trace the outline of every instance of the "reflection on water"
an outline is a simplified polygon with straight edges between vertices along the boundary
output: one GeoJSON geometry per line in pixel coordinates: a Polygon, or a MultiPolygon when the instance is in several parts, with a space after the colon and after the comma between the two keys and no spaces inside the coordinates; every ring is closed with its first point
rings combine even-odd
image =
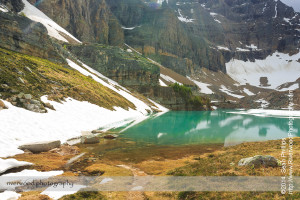
{"type": "MultiPolygon", "coordinates": [[[[289,126],[288,125],[288,118],[262,117],[247,115],[242,115],[230,113],[220,110],[219,111],[193,112],[169,112],[159,116],[154,116],[138,124],[125,129],[121,133],[121,138],[126,138],[139,143],[149,143],[159,145],[185,145],[192,144],[215,143],[222,143],[226,146],[237,144],[244,142],[280,139],[287,136],[289,126]]],[[[300,136],[299,131],[297,127],[300,127],[300,119],[294,119],[295,136],[300,136]]]]}

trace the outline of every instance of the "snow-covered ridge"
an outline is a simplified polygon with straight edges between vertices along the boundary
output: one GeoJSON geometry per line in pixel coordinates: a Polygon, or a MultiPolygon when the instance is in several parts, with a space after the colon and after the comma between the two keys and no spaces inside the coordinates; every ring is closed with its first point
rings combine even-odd
{"type": "Polygon", "coordinates": [[[300,58],[300,52],[292,56],[283,53],[276,52],[261,61],[257,59],[253,62],[249,61],[245,61],[233,59],[230,62],[226,63],[226,68],[228,75],[236,81],[243,85],[247,83],[256,86],[260,87],[261,83],[260,82],[260,77],[267,77],[270,90],[271,89],[275,89],[279,86],[285,83],[289,82],[293,82],[297,80],[300,76],[300,64],[298,61],[300,58]]]}
{"type": "Polygon", "coordinates": [[[23,13],[30,19],[34,21],[42,23],[47,29],[48,31],[49,36],[50,36],[64,42],[69,42],[68,39],[63,36],[63,33],[77,42],[80,43],[82,42],[80,41],[67,31],[56,23],[42,12],[38,9],[32,5],[26,0],[22,0],[25,5],[24,9],[20,12],[23,13]]]}

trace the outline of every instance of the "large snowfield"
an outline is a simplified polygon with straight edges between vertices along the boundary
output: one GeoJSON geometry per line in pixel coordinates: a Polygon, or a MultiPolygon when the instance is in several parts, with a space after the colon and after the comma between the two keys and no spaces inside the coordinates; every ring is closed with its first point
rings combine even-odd
{"type": "Polygon", "coordinates": [[[243,85],[248,83],[255,86],[260,86],[260,77],[267,77],[270,86],[266,88],[277,89],[277,87],[285,83],[289,82],[293,82],[297,80],[300,76],[300,63],[296,61],[300,60],[300,50],[299,53],[291,56],[287,54],[276,52],[269,56],[263,60],[255,60],[255,62],[238,60],[232,59],[230,62],[226,63],[226,68],[228,75],[236,81],[243,85]]]}

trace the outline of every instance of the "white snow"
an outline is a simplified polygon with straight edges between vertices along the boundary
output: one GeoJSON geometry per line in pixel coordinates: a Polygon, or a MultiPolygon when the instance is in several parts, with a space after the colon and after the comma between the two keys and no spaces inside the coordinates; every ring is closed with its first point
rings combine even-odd
{"type": "Polygon", "coordinates": [[[198,81],[195,80],[187,76],[188,79],[192,81],[200,88],[200,92],[206,94],[213,94],[213,91],[209,88],[207,87],[212,85],[198,81]]]}
{"type": "Polygon", "coordinates": [[[6,171],[10,169],[19,167],[24,166],[32,165],[32,163],[27,162],[23,161],[19,161],[15,159],[1,159],[0,157],[0,174],[5,172],[6,171]]]}
{"type": "Polygon", "coordinates": [[[245,89],[243,90],[246,94],[250,96],[255,95],[255,94],[248,89],[247,88],[243,88],[245,89]]]}
{"type": "Polygon", "coordinates": [[[167,112],[170,110],[161,105],[148,98],[148,100],[156,106],[156,109],[157,107],[159,111],[160,110],[162,112],[167,112]]]}
{"type": "Polygon", "coordinates": [[[289,21],[292,19],[287,18],[283,18],[283,20],[291,25],[293,24],[289,21]]]}
{"type": "MultiPolygon", "coordinates": [[[[275,8],[275,16],[272,18],[277,18],[278,13],[277,8],[278,4],[276,3],[275,8]]],[[[275,0],[276,2],[277,2],[277,0],[275,0]]]]}
{"type": "Polygon", "coordinates": [[[258,99],[260,100],[257,100],[254,102],[261,103],[261,109],[267,108],[268,107],[270,103],[267,101],[263,99],[258,99]]]}
{"type": "Polygon", "coordinates": [[[80,41],[67,31],[56,23],[42,12],[38,9],[32,5],[26,0],[22,0],[25,5],[24,9],[20,12],[23,13],[27,16],[25,17],[27,17],[34,21],[42,23],[47,29],[48,31],[49,36],[53,37],[64,42],[68,42],[68,40],[59,33],[61,32],[67,35],[79,43],[81,43],[81,41],[80,41]]]}
{"type": "Polygon", "coordinates": [[[229,51],[231,50],[227,47],[219,46],[216,47],[220,50],[224,50],[229,51]]]}
{"type": "Polygon", "coordinates": [[[76,193],[81,189],[86,188],[86,186],[82,185],[72,185],[72,188],[69,188],[63,185],[58,185],[58,186],[54,188],[53,186],[48,188],[41,193],[42,194],[46,195],[55,200],[57,200],[66,195],[70,195],[76,193]]]}
{"type": "Polygon", "coordinates": [[[21,194],[15,193],[17,192],[9,191],[5,191],[1,193],[0,194],[0,199],[3,200],[17,200],[20,196],[21,198],[21,194]]]}
{"type": "Polygon", "coordinates": [[[160,78],[159,80],[160,86],[164,87],[168,87],[167,86],[160,78]]]}
{"type": "Polygon", "coordinates": [[[0,11],[2,12],[6,12],[4,13],[9,12],[6,6],[1,4],[0,5],[0,11]]]}
{"type": "Polygon", "coordinates": [[[221,85],[221,88],[219,90],[233,97],[238,98],[242,98],[245,96],[233,94],[232,91],[227,88],[223,85],[221,85]]]}
{"type": "Polygon", "coordinates": [[[242,114],[247,115],[251,115],[263,117],[284,117],[282,118],[291,117],[300,118],[300,111],[296,111],[282,110],[278,110],[260,109],[252,109],[245,111],[241,111],[229,112],[227,113],[242,114]]]}
{"type": "Polygon", "coordinates": [[[132,30],[136,28],[137,27],[126,27],[122,26],[122,29],[127,30],[132,30]]]}
{"type": "Polygon", "coordinates": [[[212,12],[210,12],[210,15],[215,19],[213,20],[219,23],[221,23],[221,21],[220,21],[214,17],[218,15],[219,14],[212,12]]]}
{"type": "Polygon", "coordinates": [[[260,87],[260,77],[268,77],[268,83],[272,86],[268,87],[271,89],[275,89],[279,86],[285,83],[290,82],[296,81],[300,76],[300,63],[296,61],[300,58],[300,53],[290,56],[287,54],[275,52],[275,53],[269,56],[263,60],[256,60],[253,62],[249,61],[245,61],[233,59],[230,62],[226,63],[226,68],[228,75],[236,81],[243,85],[244,84],[248,83],[255,86],[260,87]]]}
{"type": "Polygon", "coordinates": [[[297,83],[295,83],[289,86],[290,87],[280,89],[280,91],[286,91],[299,89],[299,84],[297,83]]]}
{"type": "Polygon", "coordinates": [[[183,16],[180,9],[178,9],[178,15],[179,13],[178,19],[183,22],[188,23],[190,23],[194,21],[194,19],[188,19],[188,18],[183,16]]]}
{"type": "Polygon", "coordinates": [[[42,97],[42,101],[51,103],[57,111],[49,110],[47,114],[35,113],[12,105],[8,102],[4,101],[9,108],[0,112],[1,129],[0,130],[0,143],[1,147],[0,158],[22,153],[23,151],[19,150],[18,146],[28,143],[44,141],[60,140],[63,142],[71,138],[81,136],[81,131],[93,130],[101,127],[108,126],[117,122],[121,122],[127,120],[131,120],[133,121],[141,117],[146,117],[141,112],[130,109],[128,111],[121,108],[115,107],[115,111],[108,110],[87,102],[82,102],[69,98],[63,104],[52,101],[48,101],[46,97],[42,97]]]}
{"type": "Polygon", "coordinates": [[[246,45],[246,47],[251,49],[254,50],[262,50],[257,48],[259,47],[255,46],[257,45],[252,44],[250,45],[246,45]]]}
{"type": "Polygon", "coordinates": [[[180,83],[175,80],[169,76],[168,75],[160,74],[160,77],[164,80],[168,82],[177,83],[180,85],[182,85],[182,83],[180,83]]]}
{"type": "Polygon", "coordinates": [[[249,52],[250,50],[249,49],[245,49],[237,47],[236,50],[238,51],[245,52],[249,52]]]}

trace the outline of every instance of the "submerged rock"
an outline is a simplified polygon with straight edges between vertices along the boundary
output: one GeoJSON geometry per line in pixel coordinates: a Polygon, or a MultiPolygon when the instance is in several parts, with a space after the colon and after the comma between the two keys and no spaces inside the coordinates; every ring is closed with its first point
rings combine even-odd
{"type": "Polygon", "coordinates": [[[244,158],[239,161],[238,166],[254,166],[255,168],[263,166],[266,167],[278,167],[278,163],[277,159],[272,156],[267,156],[257,155],[253,157],[244,158]]]}
{"type": "Polygon", "coordinates": [[[118,135],[114,134],[108,134],[110,135],[105,135],[104,138],[107,139],[114,139],[118,137],[118,135]]]}
{"type": "Polygon", "coordinates": [[[99,134],[104,133],[104,131],[100,130],[93,130],[92,133],[95,134],[99,134]]]}
{"type": "Polygon", "coordinates": [[[19,145],[19,149],[24,150],[28,150],[34,153],[46,152],[56,148],[59,148],[61,146],[61,142],[59,140],[55,141],[39,142],[27,144],[20,146],[19,145]]]}

